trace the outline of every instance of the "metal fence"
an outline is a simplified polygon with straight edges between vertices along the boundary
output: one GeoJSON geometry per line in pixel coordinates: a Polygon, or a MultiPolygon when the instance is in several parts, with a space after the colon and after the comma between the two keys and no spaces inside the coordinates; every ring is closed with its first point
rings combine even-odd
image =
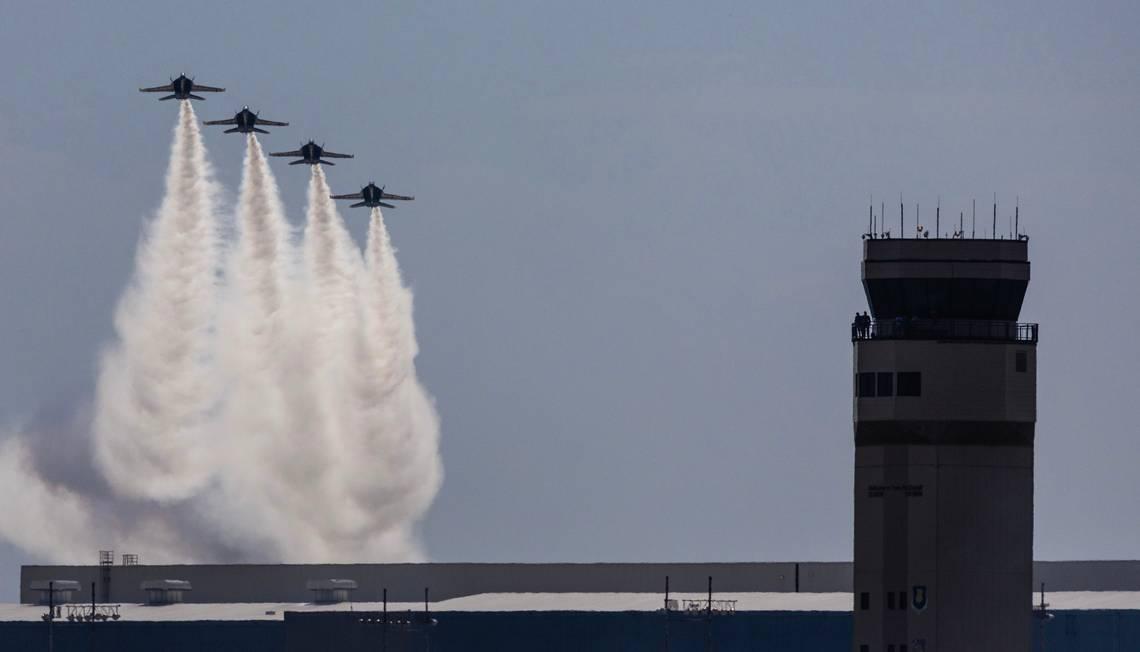
{"type": "Polygon", "coordinates": [[[1035,344],[1038,340],[1038,324],[991,320],[943,319],[916,319],[899,317],[894,319],[870,319],[866,321],[858,320],[851,324],[852,341],[886,339],[939,339],[992,340],[1031,343],[1035,344]]]}

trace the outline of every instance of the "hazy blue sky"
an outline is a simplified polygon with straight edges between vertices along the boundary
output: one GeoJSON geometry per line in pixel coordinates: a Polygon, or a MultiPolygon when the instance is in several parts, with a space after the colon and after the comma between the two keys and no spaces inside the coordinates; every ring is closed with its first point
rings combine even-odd
{"type": "MultiPolygon", "coordinates": [[[[1003,222],[1019,194],[1034,270],[1022,320],[1041,322],[1035,552],[1039,560],[1140,557],[1138,400],[1140,244],[1140,6],[1135,3],[833,3],[517,2],[5,4],[0,33],[0,424],[65,418],[91,391],[98,348],[111,337],[111,311],[130,271],[141,222],[158,206],[176,106],[136,92],[183,70],[229,91],[196,105],[202,118],[226,118],[245,104],[292,125],[262,139],[269,149],[290,149],[310,137],[357,157],[328,171],[335,191],[352,192],[371,179],[418,199],[388,216],[406,274],[416,293],[420,375],[439,401],[446,480],[421,532],[430,556],[447,561],[851,559],[852,467],[850,314],[866,306],[857,274],[869,197],[919,202],[929,223],[937,196],[951,215],[998,194],[1003,222]]],[[[231,194],[237,190],[243,143],[217,130],[206,135],[211,156],[231,194]]],[[[308,172],[274,162],[292,221],[299,222],[308,172]]],[[[21,553],[0,548],[0,596],[13,597],[21,553]]],[[[367,215],[346,212],[359,242],[367,215]]]]}

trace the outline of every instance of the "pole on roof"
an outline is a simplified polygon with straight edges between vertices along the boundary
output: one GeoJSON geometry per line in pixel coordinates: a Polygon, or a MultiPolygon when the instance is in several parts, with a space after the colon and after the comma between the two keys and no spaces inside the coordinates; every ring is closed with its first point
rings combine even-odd
{"type": "Polygon", "coordinates": [[[997,208],[996,197],[996,193],[994,194],[993,213],[993,217],[992,238],[996,240],[996,212],[997,208]]]}
{"type": "Polygon", "coordinates": [[[48,623],[48,648],[49,652],[54,652],[53,626],[55,617],[54,592],[54,581],[49,581],[49,609],[47,621],[48,623]]]}
{"type": "Polygon", "coordinates": [[[902,198],[902,194],[900,192],[900,238],[905,238],[905,231],[904,208],[902,198]]]}

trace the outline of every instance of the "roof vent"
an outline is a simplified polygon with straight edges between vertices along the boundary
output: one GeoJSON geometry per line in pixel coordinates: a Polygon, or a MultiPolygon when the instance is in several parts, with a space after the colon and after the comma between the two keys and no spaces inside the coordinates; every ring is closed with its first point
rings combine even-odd
{"type": "Polygon", "coordinates": [[[35,580],[30,583],[31,590],[37,592],[37,605],[47,605],[53,602],[57,605],[72,602],[75,592],[80,589],[79,581],[69,580],[35,580]],[[51,596],[54,592],[54,602],[51,596]]]}
{"type": "Polygon", "coordinates": [[[151,605],[160,605],[181,603],[185,592],[192,590],[191,582],[184,580],[161,579],[157,580],[144,580],[139,587],[146,592],[146,604],[151,605]]]}
{"type": "Polygon", "coordinates": [[[306,589],[313,592],[313,602],[320,604],[330,604],[349,601],[349,592],[357,589],[357,583],[350,579],[325,579],[323,580],[310,580],[306,582],[306,589]]]}

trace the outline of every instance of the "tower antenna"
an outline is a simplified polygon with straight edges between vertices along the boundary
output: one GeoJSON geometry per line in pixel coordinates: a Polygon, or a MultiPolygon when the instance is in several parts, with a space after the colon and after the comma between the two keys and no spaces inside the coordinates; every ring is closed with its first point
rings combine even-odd
{"type": "Polygon", "coordinates": [[[905,238],[905,232],[904,211],[902,193],[900,193],[900,238],[905,238]]]}
{"type": "Polygon", "coordinates": [[[869,213],[868,217],[869,219],[868,226],[869,232],[868,230],[869,235],[873,235],[873,194],[870,199],[869,208],[869,213]]]}
{"type": "Polygon", "coordinates": [[[996,192],[994,193],[993,212],[993,219],[992,234],[992,238],[996,239],[996,213],[997,207],[996,196],[996,192]]]}
{"type": "Polygon", "coordinates": [[[1016,196],[1015,203],[1015,216],[1014,220],[1015,232],[1015,236],[1018,240],[1020,238],[1019,219],[1019,196],[1016,196]]]}
{"type": "Polygon", "coordinates": [[[972,218],[972,228],[971,237],[972,239],[976,237],[976,198],[971,201],[973,201],[972,218]]]}
{"type": "Polygon", "coordinates": [[[941,238],[940,225],[940,195],[937,200],[936,209],[936,238],[941,238]]]}

